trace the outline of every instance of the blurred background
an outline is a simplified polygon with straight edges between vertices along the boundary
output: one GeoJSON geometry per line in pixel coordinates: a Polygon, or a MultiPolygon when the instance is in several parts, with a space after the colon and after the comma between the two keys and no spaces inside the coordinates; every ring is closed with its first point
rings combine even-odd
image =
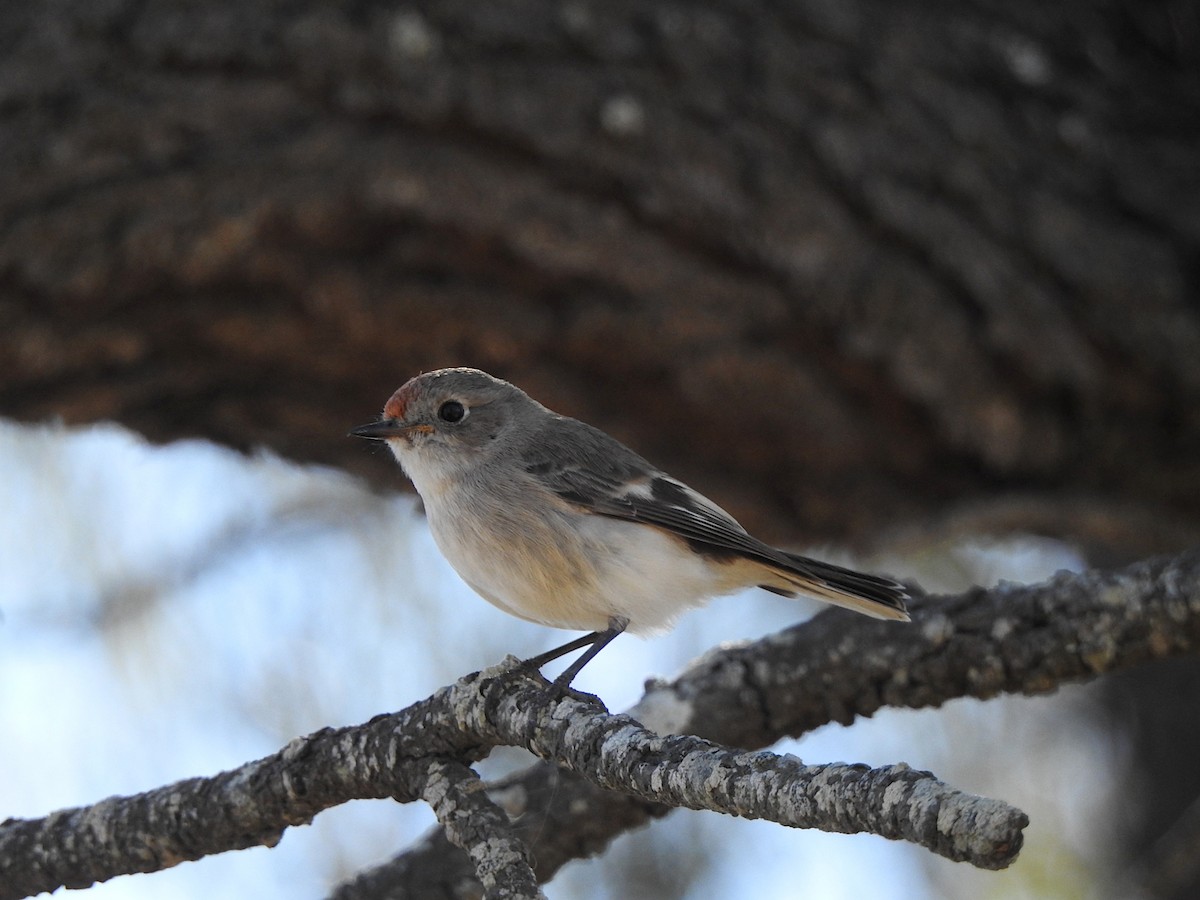
{"type": "MultiPolygon", "coordinates": [[[[1147,3],[728,2],[325,3],[37,0],[0,9],[0,735],[0,816],[31,816],[238,765],[319,726],[355,723],[410,703],[467,671],[559,644],[564,635],[506,618],[464,588],[435,551],[417,504],[385,451],[344,437],[412,373],[445,365],[474,365],[515,382],[551,407],[604,428],[714,498],[765,539],[949,589],[1126,562],[1196,544],[1200,521],[1200,14],[1182,0],[1147,3]]],[[[619,841],[599,860],[569,865],[549,887],[553,897],[1191,897],[1200,894],[1200,666],[1177,660],[1034,699],[962,702],[825,729],[782,748],[811,761],[905,762],[1028,810],[1033,820],[1020,861],[1005,873],[976,872],[878,838],[819,835],[683,811],[619,841]]],[[[427,810],[374,802],[329,811],[273,848],[234,853],[95,888],[107,897],[312,896],[412,842],[433,820],[427,810]]],[[[617,641],[581,678],[616,711],[636,701],[645,676],[673,674],[713,644],[768,634],[813,610],[757,591],[689,615],[669,638],[617,641]]],[[[489,777],[523,764],[508,753],[483,765],[489,777]]]]}

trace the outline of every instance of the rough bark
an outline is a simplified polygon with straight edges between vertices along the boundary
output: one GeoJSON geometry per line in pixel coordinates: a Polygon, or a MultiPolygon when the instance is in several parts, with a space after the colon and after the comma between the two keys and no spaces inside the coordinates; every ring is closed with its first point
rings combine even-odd
{"type": "Polygon", "coordinates": [[[447,839],[467,854],[471,861],[474,876],[480,881],[488,900],[545,900],[530,864],[528,849],[513,832],[506,814],[490,800],[482,783],[472,769],[459,761],[435,760],[429,764],[422,787],[422,797],[433,809],[447,839]]]}
{"type": "Polygon", "coordinates": [[[605,426],[714,494],[769,538],[861,538],[883,527],[1022,491],[1044,515],[1066,498],[1090,501],[1120,533],[1129,508],[1190,529],[1200,523],[1200,314],[1195,305],[1200,217],[1200,101],[1194,12],[1188,3],[886,2],[837,3],[444,2],[330,4],[39,0],[0,11],[0,412],[23,419],[119,420],[159,440],[197,434],[242,447],[264,444],[299,459],[334,462],[399,483],[384,461],[343,440],[345,428],[372,415],[395,385],[422,367],[470,362],[516,380],[552,406],[605,426]]]}
{"type": "Polygon", "coordinates": [[[478,760],[496,745],[521,746],[605,789],[620,791],[650,802],[770,820],[783,825],[845,833],[868,832],[914,842],[948,858],[987,868],[1003,868],[1016,859],[1029,818],[1002,802],[965,794],[903,764],[876,769],[839,763],[806,767],[793,757],[729,749],[689,735],[658,736],[627,716],[609,715],[597,698],[565,696],[510,661],[473,675],[402,712],[378,717],[362,726],[321,731],[295,741],[275,755],[210,778],[194,778],[131,797],[113,797],[89,807],[64,810],[40,820],[9,819],[0,824],[0,900],[11,900],[62,887],[82,888],[121,874],[155,871],[213,853],[278,842],[285,827],[307,823],[317,812],[352,799],[391,797],[405,803],[421,797],[431,803],[451,841],[468,851],[489,897],[539,897],[527,852],[463,763],[478,760]]]}

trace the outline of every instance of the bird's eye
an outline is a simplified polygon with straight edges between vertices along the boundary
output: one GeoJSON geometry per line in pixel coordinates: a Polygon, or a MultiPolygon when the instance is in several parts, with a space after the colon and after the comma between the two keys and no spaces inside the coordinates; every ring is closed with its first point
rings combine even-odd
{"type": "Polygon", "coordinates": [[[450,423],[457,423],[463,420],[467,414],[467,408],[459,401],[452,400],[444,402],[439,408],[437,415],[443,421],[450,423]]]}

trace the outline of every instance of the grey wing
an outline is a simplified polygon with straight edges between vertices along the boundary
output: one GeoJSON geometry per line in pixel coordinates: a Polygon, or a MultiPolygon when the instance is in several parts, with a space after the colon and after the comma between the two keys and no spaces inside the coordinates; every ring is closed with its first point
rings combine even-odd
{"type": "Polygon", "coordinates": [[[544,441],[532,444],[526,452],[526,471],[559,497],[600,515],[640,522],[660,527],[683,538],[698,552],[716,557],[745,556],[776,565],[790,566],[786,556],[748,534],[737,521],[710,500],[662,472],[633,451],[600,430],[567,417],[556,417],[553,446],[544,441]]]}
{"type": "Polygon", "coordinates": [[[755,560],[801,577],[800,588],[828,601],[887,618],[906,618],[905,603],[909,596],[905,586],[888,578],[862,573],[773,548],[748,534],[735,519],[707,498],[664,473],[612,437],[584,423],[564,417],[554,417],[554,442],[534,440],[526,450],[527,472],[558,497],[600,515],[644,523],[661,528],[682,538],[698,553],[717,559],[740,557],[755,560]],[[844,595],[867,600],[868,605],[842,603],[844,595]]]}

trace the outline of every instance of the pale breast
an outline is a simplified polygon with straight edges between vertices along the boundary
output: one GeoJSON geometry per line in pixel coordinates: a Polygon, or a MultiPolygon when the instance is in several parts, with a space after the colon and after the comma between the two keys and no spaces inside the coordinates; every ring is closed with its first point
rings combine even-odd
{"type": "Polygon", "coordinates": [[[548,492],[538,498],[538,515],[527,513],[532,497],[508,498],[508,502],[481,503],[455,489],[427,503],[433,535],[442,552],[461,577],[486,600],[516,616],[553,627],[582,630],[603,630],[614,615],[626,617],[632,633],[649,633],[667,628],[680,613],[714,596],[743,587],[748,581],[733,567],[711,563],[696,555],[684,542],[655,527],[584,513],[548,492]]]}
{"type": "Polygon", "coordinates": [[[591,630],[606,627],[610,612],[600,607],[597,569],[574,520],[581,515],[553,498],[535,515],[527,512],[527,501],[481,503],[454,490],[440,498],[440,502],[427,504],[433,536],[443,554],[463,579],[486,600],[510,613],[535,622],[561,628],[591,630]]]}

